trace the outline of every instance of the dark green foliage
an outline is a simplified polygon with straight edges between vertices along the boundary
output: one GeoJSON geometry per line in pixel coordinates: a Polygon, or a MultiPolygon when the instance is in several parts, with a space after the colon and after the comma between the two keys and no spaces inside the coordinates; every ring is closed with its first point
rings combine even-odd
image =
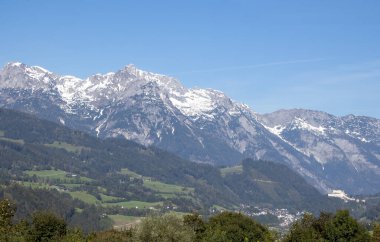
{"type": "Polygon", "coordinates": [[[61,238],[66,234],[66,222],[52,213],[46,212],[38,212],[34,214],[33,213],[31,225],[29,232],[28,241],[42,242],[43,241],[56,241],[61,238]]]}
{"type": "MultiPolygon", "coordinates": [[[[110,230],[99,232],[94,232],[88,235],[84,234],[81,229],[68,229],[65,220],[50,212],[37,212],[32,215],[29,221],[23,220],[16,223],[12,222],[15,210],[14,202],[4,199],[0,203],[0,217],[2,222],[1,226],[0,241],[11,242],[35,242],[42,241],[79,242],[94,242],[107,241],[111,242],[146,241],[168,242],[177,241],[185,242],[200,241],[214,242],[279,241],[275,234],[259,223],[240,213],[224,212],[214,216],[205,221],[197,214],[186,215],[182,218],[174,214],[169,214],[149,216],[144,219],[132,229],[122,231],[110,230]]],[[[340,210],[335,214],[323,213],[317,218],[310,214],[305,214],[302,219],[294,223],[283,241],[290,241],[294,242],[301,241],[325,241],[348,242],[352,241],[363,242],[379,242],[380,225],[374,226],[372,239],[366,229],[350,216],[347,210],[340,210]]]]}
{"type": "Polygon", "coordinates": [[[226,183],[243,201],[250,201],[253,205],[261,204],[265,205],[270,204],[276,207],[284,207],[295,211],[306,210],[317,214],[321,210],[335,211],[338,208],[344,206],[340,200],[329,199],[325,196],[320,194],[316,189],[307,183],[301,176],[284,165],[266,161],[257,161],[250,159],[246,159],[242,161],[243,170],[242,174],[229,174],[225,176],[226,183]]]}
{"type": "Polygon", "coordinates": [[[104,231],[91,234],[88,238],[88,241],[91,242],[105,242],[103,241],[112,242],[127,242],[132,241],[132,234],[130,230],[125,231],[109,230],[108,231],[104,231]]]}
{"type": "Polygon", "coordinates": [[[70,225],[76,227],[80,227],[86,233],[88,233],[92,231],[100,231],[112,228],[112,222],[108,217],[104,216],[101,215],[99,209],[98,209],[94,206],[89,206],[80,213],[75,213],[70,220],[70,225]]]}
{"type": "Polygon", "coordinates": [[[17,210],[14,214],[13,218],[16,222],[26,218],[31,214],[41,210],[53,212],[66,220],[71,227],[79,227],[83,229],[83,231],[87,233],[93,231],[108,229],[112,227],[112,223],[110,219],[102,216],[102,211],[94,206],[87,205],[77,200],[73,200],[68,194],[62,193],[55,190],[37,189],[26,188],[17,185],[13,185],[4,189],[0,188],[0,199],[4,197],[13,201],[17,206],[17,210]],[[83,211],[79,213],[74,210],[78,207],[83,211]]]}
{"type": "Polygon", "coordinates": [[[244,215],[239,213],[228,212],[224,212],[210,218],[207,224],[207,228],[205,232],[204,241],[234,241],[238,242],[253,241],[272,241],[271,235],[268,229],[250,218],[244,215]]]}
{"type": "Polygon", "coordinates": [[[380,242],[380,224],[376,223],[373,227],[373,232],[371,242],[380,242]]]}
{"type": "Polygon", "coordinates": [[[145,218],[139,225],[133,233],[133,237],[134,241],[143,242],[149,241],[172,242],[176,241],[189,242],[194,241],[195,236],[195,232],[189,227],[185,224],[181,218],[173,214],[165,214],[161,216],[153,216],[145,218]]]}
{"type": "Polygon", "coordinates": [[[323,223],[321,228],[318,222],[314,216],[310,214],[305,214],[301,220],[295,222],[292,226],[289,233],[284,241],[304,242],[311,241],[323,241],[321,233],[323,233],[324,229],[324,225],[323,223]],[[320,232],[319,229],[323,229],[320,232]]]}
{"type": "Polygon", "coordinates": [[[84,234],[80,229],[69,229],[64,237],[59,240],[59,242],[88,242],[87,238],[84,234]]]}
{"type": "Polygon", "coordinates": [[[370,238],[369,234],[362,225],[361,225],[353,218],[349,214],[348,210],[339,210],[335,215],[331,214],[321,213],[320,217],[317,218],[310,214],[305,214],[302,219],[294,223],[291,228],[284,241],[293,241],[291,242],[300,241],[336,241],[343,242],[354,241],[361,242],[370,241],[370,238]]]}
{"type": "Polygon", "coordinates": [[[16,211],[16,206],[8,199],[4,199],[0,201],[0,229],[2,230],[6,230],[12,226],[12,218],[13,218],[16,211]]]}
{"type": "Polygon", "coordinates": [[[204,235],[205,230],[206,232],[206,225],[204,221],[202,219],[199,214],[195,213],[187,215],[186,215],[183,217],[183,221],[185,225],[191,228],[195,233],[195,240],[197,241],[201,241],[201,240],[204,235]]]}
{"type": "Polygon", "coordinates": [[[18,185],[12,185],[2,189],[0,187],[0,198],[4,197],[13,200],[17,205],[17,211],[15,214],[15,219],[19,220],[34,212],[38,210],[43,210],[52,211],[65,219],[69,219],[74,213],[75,207],[79,207],[83,204],[79,202],[74,202],[71,197],[67,194],[61,193],[55,190],[33,189],[22,187],[18,185]]]}
{"type": "Polygon", "coordinates": [[[380,194],[375,194],[375,195],[362,198],[366,200],[367,209],[363,215],[366,218],[373,221],[380,221],[380,194]]]}
{"type": "Polygon", "coordinates": [[[16,207],[15,206],[11,201],[7,199],[2,199],[4,200],[0,200],[0,241],[11,241],[14,236],[15,232],[14,234],[12,219],[16,211],[16,207]]]}
{"type": "Polygon", "coordinates": [[[11,201],[7,199],[2,199],[4,200],[0,200],[0,218],[2,223],[0,226],[0,241],[8,241],[12,242],[21,241],[35,242],[50,241],[56,241],[65,236],[66,232],[66,222],[62,219],[58,217],[54,214],[49,212],[37,212],[32,215],[30,223],[25,220],[22,220],[16,224],[12,223],[16,208],[11,201]]]}
{"type": "Polygon", "coordinates": [[[348,210],[339,210],[335,215],[326,225],[326,236],[329,241],[369,241],[369,236],[367,231],[353,218],[349,214],[348,210]]]}

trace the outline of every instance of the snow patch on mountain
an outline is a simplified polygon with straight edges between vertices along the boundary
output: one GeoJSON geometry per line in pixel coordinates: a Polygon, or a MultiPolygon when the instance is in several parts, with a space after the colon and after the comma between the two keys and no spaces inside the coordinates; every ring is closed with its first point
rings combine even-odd
{"type": "Polygon", "coordinates": [[[305,119],[300,118],[296,117],[298,118],[295,118],[294,123],[295,124],[293,128],[294,129],[299,128],[297,129],[305,130],[317,133],[324,135],[325,135],[325,130],[327,129],[321,126],[317,127],[312,125],[308,123],[307,123],[305,119]]]}
{"type": "Polygon", "coordinates": [[[281,133],[283,132],[286,127],[281,125],[277,125],[273,127],[269,127],[264,125],[265,128],[272,133],[280,137],[281,137],[281,133]]]}
{"type": "Polygon", "coordinates": [[[46,74],[52,74],[52,73],[41,67],[37,66],[30,66],[32,67],[28,67],[25,69],[25,73],[27,73],[30,77],[35,79],[37,80],[41,80],[45,83],[48,83],[49,81],[50,80],[48,75],[46,74]]]}
{"type": "Polygon", "coordinates": [[[65,125],[65,122],[63,118],[59,117],[59,120],[62,125],[65,125]]]}
{"type": "Polygon", "coordinates": [[[6,65],[8,66],[17,67],[19,67],[23,65],[23,63],[19,62],[10,62],[6,65]]]}
{"type": "MultiPolygon", "coordinates": [[[[274,127],[269,127],[263,124],[262,124],[264,128],[265,128],[270,132],[278,137],[283,141],[299,152],[307,156],[310,156],[310,152],[306,149],[303,149],[299,147],[296,146],[298,145],[293,144],[281,136],[281,133],[287,128],[284,126],[278,125],[274,127]]],[[[320,160],[316,157],[315,157],[319,163],[323,164],[323,161],[320,160]]]]}
{"type": "Polygon", "coordinates": [[[210,90],[198,89],[190,89],[182,95],[174,96],[169,98],[173,105],[181,111],[184,115],[193,117],[196,116],[203,116],[211,119],[214,118],[213,115],[209,114],[216,106],[210,94],[210,90]]]}
{"type": "Polygon", "coordinates": [[[77,92],[78,85],[80,85],[81,79],[73,76],[61,76],[63,77],[59,78],[58,84],[56,85],[57,89],[59,92],[64,101],[68,104],[75,102],[74,97],[77,92]]]}
{"type": "Polygon", "coordinates": [[[351,131],[347,129],[345,130],[345,134],[349,135],[349,136],[359,140],[364,143],[369,143],[372,141],[365,139],[367,138],[362,137],[362,136],[359,132],[355,131],[351,131]]]}

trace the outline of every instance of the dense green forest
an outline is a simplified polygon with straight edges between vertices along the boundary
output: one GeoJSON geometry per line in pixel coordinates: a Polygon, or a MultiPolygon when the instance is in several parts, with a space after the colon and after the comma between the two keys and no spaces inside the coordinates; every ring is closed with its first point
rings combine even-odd
{"type": "Polygon", "coordinates": [[[110,218],[102,215],[107,212],[101,207],[85,203],[77,199],[73,199],[69,194],[59,192],[53,189],[35,189],[24,187],[17,185],[12,185],[4,188],[0,188],[0,197],[3,197],[12,201],[17,208],[13,218],[14,221],[20,221],[36,211],[44,211],[53,212],[57,215],[65,220],[71,227],[80,227],[85,232],[104,230],[112,227],[112,222],[110,218]]]}
{"type": "Polygon", "coordinates": [[[87,234],[83,233],[80,229],[69,227],[66,221],[60,216],[52,212],[38,211],[17,222],[13,220],[17,207],[8,199],[0,200],[0,241],[27,241],[31,242],[46,241],[69,241],[73,242],[88,241],[104,241],[115,242],[134,241],[138,242],[155,241],[165,242],[174,241],[188,242],[195,241],[231,242],[260,241],[346,241],[359,241],[363,242],[380,241],[380,225],[375,225],[372,229],[371,233],[350,216],[348,210],[341,210],[334,213],[322,213],[317,217],[307,213],[298,221],[293,224],[288,233],[282,236],[241,213],[223,212],[213,216],[206,220],[197,214],[190,214],[182,216],[171,214],[149,216],[133,227],[123,230],[109,230],[87,234]]]}

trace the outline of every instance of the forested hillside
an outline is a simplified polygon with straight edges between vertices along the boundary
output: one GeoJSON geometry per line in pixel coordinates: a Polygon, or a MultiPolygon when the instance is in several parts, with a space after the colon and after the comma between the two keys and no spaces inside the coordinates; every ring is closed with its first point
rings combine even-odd
{"type": "MultiPolygon", "coordinates": [[[[308,211],[317,213],[321,210],[333,211],[338,208],[350,205],[320,194],[317,190],[305,182],[300,176],[283,165],[265,161],[244,160],[240,169],[229,167],[220,169],[214,166],[187,161],[167,152],[151,147],[147,147],[122,139],[108,139],[102,140],[78,131],[71,130],[66,127],[42,120],[30,115],[9,110],[0,109],[0,181],[6,194],[15,194],[11,189],[21,189],[11,185],[16,184],[25,187],[51,189],[50,196],[41,196],[48,203],[54,200],[68,201],[68,194],[77,201],[68,203],[78,211],[87,211],[92,205],[113,219],[114,224],[131,221],[131,216],[136,219],[152,212],[187,212],[196,211],[205,215],[222,210],[239,210],[241,205],[289,209],[293,211],[308,211]]],[[[23,194],[29,197],[27,189],[23,194]]]]}

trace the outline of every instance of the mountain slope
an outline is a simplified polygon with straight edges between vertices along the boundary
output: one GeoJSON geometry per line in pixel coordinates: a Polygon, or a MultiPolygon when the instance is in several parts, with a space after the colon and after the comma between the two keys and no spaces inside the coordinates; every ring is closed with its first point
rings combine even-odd
{"type": "Polygon", "coordinates": [[[357,117],[352,115],[341,117],[337,117],[321,112],[298,109],[292,110],[283,110],[261,116],[261,120],[276,135],[310,157],[314,157],[320,164],[323,170],[323,175],[327,180],[331,177],[335,177],[335,186],[351,192],[366,193],[375,193],[380,185],[379,177],[380,175],[380,120],[367,117],[357,117]]]}
{"type": "MultiPolygon", "coordinates": [[[[324,203],[324,198],[318,195],[318,193],[316,189],[303,181],[302,177],[297,174],[284,165],[266,161],[255,161],[251,159],[246,159],[242,161],[242,168],[241,172],[233,172],[225,175],[226,184],[234,191],[238,194],[239,197],[246,201],[251,201],[253,204],[270,207],[275,203],[279,207],[294,207],[298,211],[304,210],[317,212],[319,210],[314,208],[315,204],[324,203]],[[290,205],[294,199],[301,202],[303,206],[302,208],[297,205],[290,205]]],[[[325,207],[324,210],[331,210],[333,207],[325,207]]]]}
{"type": "MultiPolygon", "coordinates": [[[[27,182],[37,185],[36,180],[46,182],[52,189],[54,185],[67,192],[84,192],[96,197],[114,197],[117,201],[127,202],[136,200],[151,203],[162,202],[166,204],[172,204],[182,211],[200,210],[205,213],[210,207],[217,205],[229,208],[237,207],[241,204],[258,205],[264,205],[271,204],[272,207],[317,212],[322,209],[334,210],[343,203],[321,194],[297,174],[282,165],[260,161],[247,160],[243,163],[244,171],[251,168],[248,163],[257,164],[252,168],[256,170],[254,179],[265,177],[275,182],[275,196],[268,195],[274,191],[261,190],[256,192],[257,198],[247,197],[243,193],[253,188],[248,184],[235,183],[229,176],[223,177],[218,168],[207,164],[201,164],[184,160],[172,154],[153,148],[147,148],[138,144],[122,139],[107,139],[103,140],[78,131],[71,130],[61,125],[38,119],[30,115],[6,109],[0,109],[0,175],[2,184],[27,182]],[[54,172],[61,174],[77,174],[78,179],[63,177],[58,179],[38,180],[39,175],[54,172]],[[171,189],[183,187],[168,197],[166,193],[157,188],[157,186],[167,186],[171,189]],[[295,192],[300,196],[283,196],[283,194],[291,194],[295,192]],[[281,177],[288,182],[280,181],[275,177],[281,177]],[[272,167],[269,169],[258,169],[261,167],[272,167]]],[[[233,176],[238,181],[245,176],[241,175],[233,176]]],[[[102,205],[113,205],[106,202],[102,205]]]]}
{"type": "MultiPolygon", "coordinates": [[[[380,190],[379,186],[380,178],[376,172],[371,176],[371,182],[359,178],[373,170],[378,170],[380,158],[377,145],[364,139],[356,139],[354,146],[346,138],[331,140],[332,145],[329,149],[314,148],[319,146],[328,147],[322,142],[323,136],[317,126],[310,126],[318,136],[309,144],[310,148],[308,152],[283,134],[279,136],[279,122],[267,115],[259,115],[245,105],[233,101],[221,92],[209,89],[188,89],[173,78],[140,70],[132,65],[127,66],[120,70],[102,75],[97,74],[83,80],[70,76],[59,76],[40,67],[30,67],[20,63],[9,63],[0,72],[0,106],[32,113],[46,119],[64,124],[69,127],[87,132],[102,138],[113,137],[122,137],[146,145],[153,145],[194,161],[222,165],[233,164],[246,157],[276,161],[285,164],[300,174],[321,191],[326,192],[334,188],[344,189],[352,193],[369,193],[380,190]],[[357,175],[349,182],[336,176],[339,172],[346,173],[354,167],[352,159],[359,156],[362,169],[357,169],[357,175]],[[339,166],[329,160],[324,160],[324,153],[335,152],[333,146],[346,146],[340,158],[339,166]],[[366,157],[360,154],[365,145],[366,157]]],[[[379,139],[379,126],[369,125],[366,132],[372,134],[371,140],[379,139]]],[[[357,122],[359,128],[366,125],[366,121],[352,116],[352,123],[357,122]]],[[[303,133],[304,128],[301,123],[292,129],[303,133]]],[[[350,128],[347,132],[357,132],[350,128]]]]}

